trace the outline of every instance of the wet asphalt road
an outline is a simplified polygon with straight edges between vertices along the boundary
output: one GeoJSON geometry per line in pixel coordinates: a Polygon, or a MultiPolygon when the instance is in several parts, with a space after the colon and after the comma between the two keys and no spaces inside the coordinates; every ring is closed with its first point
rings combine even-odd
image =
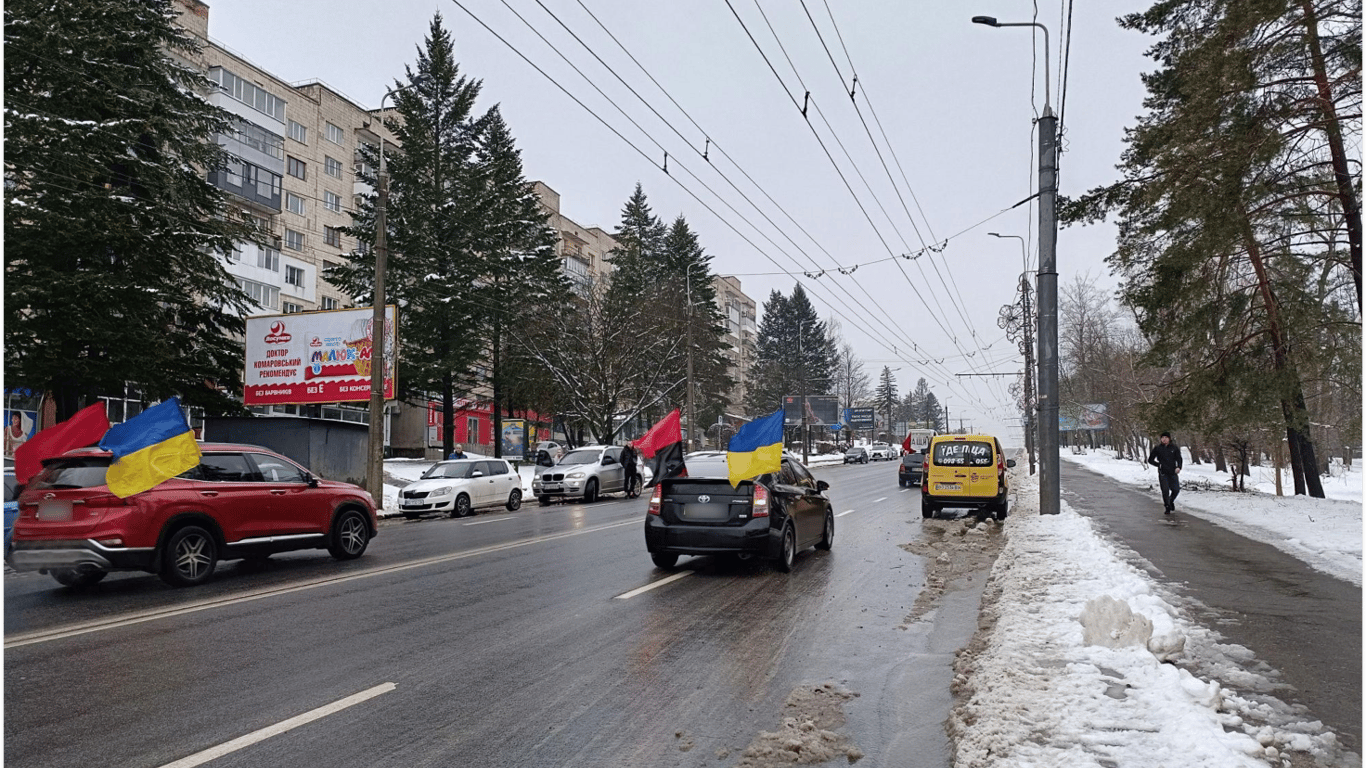
{"type": "Polygon", "coordinates": [[[784,699],[797,685],[832,680],[861,695],[847,704],[845,733],[866,755],[860,766],[948,765],[949,744],[943,730],[953,656],[974,630],[982,580],[945,596],[943,606],[926,620],[898,630],[924,581],[919,559],[896,546],[919,537],[918,490],[897,487],[895,462],[814,470],[831,485],[837,527],[833,552],[804,551],[789,576],[761,564],[705,558],[681,560],[684,577],[626,600],[615,597],[663,578],[643,549],[644,498],[491,513],[465,520],[440,519],[386,523],[363,559],[338,564],[322,553],[281,554],[259,568],[226,564],[210,585],[175,591],[149,575],[115,574],[85,594],[58,588],[48,576],[6,576],[4,754],[7,764],[30,766],[161,766],[389,682],[394,689],[212,761],[211,766],[731,766],[758,731],[778,728],[784,699]]]}
{"type": "Polygon", "coordinates": [[[1250,648],[1256,656],[1281,672],[1281,680],[1294,690],[1277,692],[1278,698],[1302,704],[1340,736],[1343,745],[1360,755],[1362,732],[1362,601],[1360,588],[1320,572],[1269,545],[1251,540],[1179,510],[1197,492],[1182,490],[1175,516],[1163,516],[1160,492],[1132,488],[1064,461],[1060,477],[1066,501],[1077,511],[1097,520],[1116,538],[1150,563],[1160,579],[1212,610],[1210,625],[1231,642],[1250,648]]]}

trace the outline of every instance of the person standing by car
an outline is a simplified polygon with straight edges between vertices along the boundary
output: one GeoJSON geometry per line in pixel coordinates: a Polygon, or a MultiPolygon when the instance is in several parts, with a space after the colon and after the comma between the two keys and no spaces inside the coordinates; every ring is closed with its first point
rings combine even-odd
{"type": "Polygon", "coordinates": [[[456,444],[452,453],[448,456],[448,460],[455,460],[467,458],[462,444],[456,444]]]}
{"type": "Polygon", "coordinates": [[[1180,491],[1179,476],[1183,463],[1180,449],[1172,440],[1169,432],[1163,432],[1157,445],[1152,446],[1147,463],[1158,468],[1159,483],[1163,498],[1165,514],[1170,514],[1175,510],[1174,501],[1180,491]]]}
{"type": "Polygon", "coordinates": [[[637,450],[628,443],[623,448],[620,456],[620,460],[625,472],[624,481],[627,498],[634,498],[639,495],[638,486],[640,478],[637,462],[637,450]]]}

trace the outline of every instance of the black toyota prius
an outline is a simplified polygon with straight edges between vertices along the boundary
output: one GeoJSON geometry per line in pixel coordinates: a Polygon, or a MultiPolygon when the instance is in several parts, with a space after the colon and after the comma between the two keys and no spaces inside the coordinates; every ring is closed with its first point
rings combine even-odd
{"type": "Polygon", "coordinates": [[[645,522],[646,546],[657,568],[673,569],[680,555],[737,555],[742,558],[759,557],[773,560],[779,571],[790,572],[797,551],[812,546],[829,551],[834,539],[834,514],[825,491],[830,487],[824,480],[816,480],[800,460],[784,455],[780,471],[740,482],[734,489],[729,483],[724,451],[690,453],[685,459],[688,476],[666,480],[654,487],[645,522]]]}

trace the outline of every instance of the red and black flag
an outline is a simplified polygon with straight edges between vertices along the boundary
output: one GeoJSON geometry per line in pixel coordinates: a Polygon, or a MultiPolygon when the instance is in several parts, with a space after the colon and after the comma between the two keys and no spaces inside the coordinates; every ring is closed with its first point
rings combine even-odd
{"type": "Polygon", "coordinates": [[[655,425],[642,437],[630,444],[638,449],[647,460],[653,458],[652,468],[653,476],[647,486],[654,486],[663,479],[688,476],[684,462],[680,413],[679,409],[675,409],[655,425]]]}

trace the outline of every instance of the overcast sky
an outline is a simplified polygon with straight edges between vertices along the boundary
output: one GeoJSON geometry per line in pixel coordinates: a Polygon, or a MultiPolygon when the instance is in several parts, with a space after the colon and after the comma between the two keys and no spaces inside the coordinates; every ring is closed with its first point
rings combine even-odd
{"type": "MultiPolygon", "coordinates": [[[[1004,22],[1037,20],[1049,27],[1053,110],[1066,121],[1060,191],[1072,195],[1115,179],[1123,132],[1141,110],[1141,73],[1153,67],[1142,54],[1151,39],[1117,28],[1115,16],[1147,7],[1145,2],[1075,3],[1064,106],[1059,75],[1065,0],[830,1],[842,47],[824,0],[804,0],[841,73],[837,74],[799,0],[760,0],[785,55],[753,0],[729,0],[783,81],[781,85],[724,0],[665,2],[582,0],[699,126],[700,132],[613,42],[576,0],[540,0],[666,119],[657,117],[533,0],[510,4],[608,95],[602,96],[499,0],[460,0],[465,7],[587,106],[580,106],[451,0],[314,1],[220,0],[211,6],[210,37],[287,81],[322,80],[365,107],[377,107],[384,92],[414,59],[435,11],[444,15],[463,73],[483,80],[480,110],[499,104],[521,148],[527,178],[542,180],[561,194],[561,212],[583,225],[612,231],[637,180],[662,220],[685,215],[720,274],[735,274],[760,307],[773,289],[788,295],[800,280],[824,317],[835,317],[874,381],[889,366],[902,395],[923,375],[953,418],[1019,445],[1022,433],[1003,377],[956,377],[958,373],[1020,371],[1024,362],[996,325],[999,307],[1014,300],[1022,262],[1019,240],[990,238],[989,232],[1028,236],[1030,267],[1037,268],[1037,207],[1025,204],[982,223],[1035,192],[1033,119],[1044,105],[1044,45],[1028,28],[992,28],[970,23],[972,15],[994,15],[1004,22]],[[858,104],[895,182],[899,198],[849,98],[850,58],[859,80],[858,104]],[[890,258],[948,240],[943,250],[913,260],[890,258]],[[809,90],[814,106],[807,110],[823,148],[795,106],[809,90]],[[649,157],[644,157],[592,115],[598,115],[649,157]],[[826,156],[828,148],[868,216],[826,156]],[[770,225],[722,174],[778,225],[770,225]],[[700,156],[710,137],[710,164],[700,156]]],[[[1062,229],[1058,246],[1060,285],[1087,273],[1108,291],[1118,285],[1103,263],[1115,240],[1112,226],[1062,229]]]]}

